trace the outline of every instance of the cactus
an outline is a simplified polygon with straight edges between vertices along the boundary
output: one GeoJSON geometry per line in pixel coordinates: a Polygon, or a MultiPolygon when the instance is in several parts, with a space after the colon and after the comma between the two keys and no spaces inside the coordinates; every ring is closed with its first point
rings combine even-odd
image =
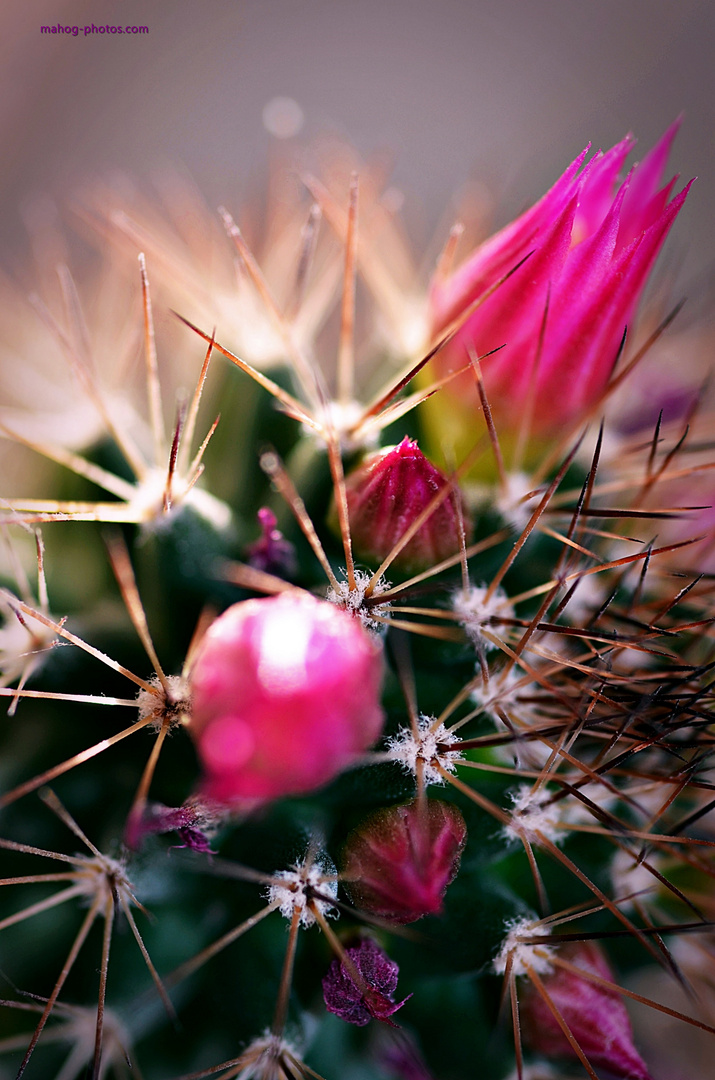
{"type": "Polygon", "coordinates": [[[0,693],[7,703],[0,762],[1,1077],[290,1080],[429,1080],[561,1078],[676,1080],[690,1074],[690,1034],[715,1034],[712,991],[711,598],[711,455],[707,395],[684,363],[658,386],[657,352],[678,333],[653,305],[631,326],[647,276],[686,196],[660,184],[674,128],[616,190],[630,140],[587,162],[582,154],[539,204],[452,269],[463,233],[454,228],[426,292],[408,270],[403,240],[367,167],[345,175],[346,151],[305,182],[310,199],[287,183],[261,246],[222,211],[226,238],[187,201],[170,223],[145,206],[116,208],[106,190],[84,208],[103,268],[77,285],[64,263],[55,279],[45,265],[32,313],[9,296],[0,430],[11,453],[1,511],[0,693]],[[672,1062],[656,1056],[641,1018],[681,1025],[672,1062]],[[630,1010],[646,1033],[640,1044],[631,1031],[630,1010]]]}

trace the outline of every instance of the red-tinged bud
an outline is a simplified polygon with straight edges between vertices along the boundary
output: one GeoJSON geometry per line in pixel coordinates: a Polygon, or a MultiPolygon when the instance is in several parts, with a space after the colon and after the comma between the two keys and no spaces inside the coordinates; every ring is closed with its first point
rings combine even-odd
{"type": "Polygon", "coordinates": [[[348,613],[305,593],[292,592],[269,598],[246,601],[232,606],[211,625],[204,638],[191,676],[193,709],[189,726],[203,766],[202,795],[217,802],[244,806],[293,794],[307,792],[325,784],[350,765],[379,737],[383,722],[380,695],[383,666],[380,643],[348,613]]]}
{"type": "Polygon", "coordinates": [[[397,985],[399,968],[372,938],[362,938],[359,943],[345,949],[348,965],[339,959],[334,960],[322,982],[325,1005],[328,1010],[347,1022],[359,1026],[364,1026],[372,1019],[382,1020],[391,1026],[395,1026],[389,1017],[404,1005],[411,995],[398,1003],[394,1003],[394,995],[397,985]]]}
{"type": "MultiPolygon", "coordinates": [[[[422,453],[414,440],[405,437],[398,446],[383,449],[367,456],[346,479],[347,501],[353,546],[358,556],[368,561],[380,563],[392,551],[396,544],[438,493],[448,486],[448,480],[422,453]]],[[[444,498],[394,560],[392,566],[407,573],[435,564],[459,551],[461,526],[460,515],[461,497],[456,488],[444,498]]],[[[465,529],[470,530],[470,523],[465,520],[465,529]]]]}
{"type": "Polygon", "coordinates": [[[416,801],[378,810],[348,835],[343,854],[343,877],[357,906],[368,912],[399,923],[413,922],[424,916],[440,913],[446,889],[458,871],[461,854],[466,840],[466,827],[463,816],[455,805],[431,799],[422,804],[416,801]]]}
{"type": "MultiPolygon", "coordinates": [[[[650,1073],[634,1046],[630,1021],[621,997],[617,992],[564,968],[555,967],[551,974],[542,976],[544,987],[586,1057],[594,1069],[602,1069],[618,1080],[651,1080],[650,1073]]],[[[535,986],[530,986],[519,1004],[525,1044],[546,1057],[578,1057],[548,1005],[535,986]]],[[[612,983],[614,976],[602,951],[593,942],[580,942],[560,950],[559,955],[577,968],[612,983]]]]}

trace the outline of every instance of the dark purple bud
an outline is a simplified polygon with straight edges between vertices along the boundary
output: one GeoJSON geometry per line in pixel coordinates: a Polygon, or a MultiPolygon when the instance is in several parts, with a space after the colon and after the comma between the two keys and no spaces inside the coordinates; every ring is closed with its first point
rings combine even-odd
{"type": "Polygon", "coordinates": [[[181,849],[186,848],[201,853],[214,854],[205,830],[212,831],[224,815],[224,811],[195,798],[179,807],[168,807],[158,803],[147,804],[140,816],[130,815],[125,832],[125,843],[132,849],[138,849],[145,837],[149,835],[177,832],[183,843],[174,846],[181,849]]]}
{"type": "Polygon", "coordinates": [[[261,536],[246,548],[247,563],[258,570],[287,578],[293,577],[297,569],[297,565],[294,545],[287,540],[277,527],[277,519],[271,510],[265,507],[258,510],[257,515],[261,529],[261,536]]]}
{"type": "Polygon", "coordinates": [[[327,1009],[349,1023],[364,1027],[373,1018],[395,1026],[389,1017],[406,1003],[411,995],[398,1003],[394,1003],[394,993],[397,986],[399,967],[371,938],[362,938],[358,944],[348,947],[345,951],[352,971],[339,958],[333,961],[323,981],[324,1000],[327,1009]]]}

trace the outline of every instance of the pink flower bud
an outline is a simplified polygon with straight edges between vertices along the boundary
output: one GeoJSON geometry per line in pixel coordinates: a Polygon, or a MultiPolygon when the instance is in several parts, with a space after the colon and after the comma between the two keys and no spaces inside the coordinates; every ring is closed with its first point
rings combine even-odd
{"type": "MultiPolygon", "coordinates": [[[[347,500],[353,545],[357,554],[369,561],[381,562],[436,495],[449,481],[422,453],[414,440],[406,437],[398,446],[386,448],[367,456],[346,479],[347,500]]],[[[454,503],[461,496],[455,491],[445,497],[391,564],[404,571],[421,569],[447,558],[459,551],[460,519],[454,503]]]]}
{"type": "Polygon", "coordinates": [[[466,827],[463,816],[456,806],[439,800],[430,799],[423,805],[416,801],[378,810],[348,835],[343,855],[343,874],[354,902],[367,912],[401,923],[413,922],[426,915],[440,913],[445,890],[456,875],[466,838],[466,827]]]}
{"type": "Polygon", "coordinates": [[[310,791],[326,783],[347,767],[380,736],[383,720],[380,697],[383,664],[380,644],[349,613],[305,593],[291,592],[270,598],[249,600],[232,606],[212,624],[204,638],[191,676],[193,705],[189,729],[195,741],[204,772],[202,795],[227,804],[258,802],[310,791]]]}
{"type": "Polygon", "coordinates": [[[395,1003],[393,996],[397,986],[399,969],[397,963],[390,959],[375,941],[370,938],[362,938],[358,944],[349,947],[344,951],[354,967],[352,971],[337,958],[333,961],[327,974],[323,980],[324,1001],[327,1009],[349,1023],[364,1027],[373,1017],[394,1026],[388,1018],[406,1003],[410,996],[399,1003],[395,1003]],[[355,977],[356,973],[359,977],[359,983],[355,977]]]}
{"type": "MultiPolygon", "coordinates": [[[[440,373],[463,366],[469,344],[480,354],[505,346],[483,362],[484,382],[497,426],[504,434],[518,429],[528,408],[534,433],[547,435],[576,420],[596,401],[609,380],[625,327],[631,325],[641,295],[660,250],[686,198],[690,185],[671,199],[674,180],[661,184],[669,149],[678,128],[677,122],[619,185],[617,177],[634,142],[629,136],[606,153],[597,152],[586,164],[587,149],[569,167],[537,204],[474,251],[447,280],[435,280],[431,290],[432,324],[435,337],[491,287],[498,286],[467,320],[455,339],[435,358],[440,373]],[[525,263],[500,285],[496,284],[524,259],[525,263]],[[542,338],[542,325],[547,304],[548,312],[542,338]]],[[[475,417],[479,401],[473,380],[462,377],[446,386],[438,398],[466,417],[475,417]]],[[[457,420],[451,412],[452,431],[457,420]]]]}
{"type": "MultiPolygon", "coordinates": [[[[555,968],[552,974],[542,976],[545,987],[586,1057],[595,1069],[603,1069],[620,1080],[651,1080],[650,1073],[634,1046],[631,1026],[623,1001],[617,993],[562,968],[555,968]]],[[[547,1057],[577,1057],[549,1007],[535,987],[529,987],[520,1004],[524,1041],[533,1050],[547,1057]]],[[[562,948],[560,955],[577,967],[612,982],[614,978],[604,954],[596,944],[586,941],[562,948]]]]}

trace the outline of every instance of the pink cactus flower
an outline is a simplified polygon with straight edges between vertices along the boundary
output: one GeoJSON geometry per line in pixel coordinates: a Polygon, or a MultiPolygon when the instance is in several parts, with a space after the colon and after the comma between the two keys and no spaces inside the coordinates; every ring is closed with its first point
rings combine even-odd
{"type": "MultiPolygon", "coordinates": [[[[678,127],[677,121],[619,186],[616,180],[634,141],[629,135],[605,154],[599,151],[586,163],[588,148],[582,152],[538,203],[482,245],[446,280],[434,280],[431,290],[432,330],[438,336],[469,306],[523,260],[527,260],[476,309],[452,343],[439,354],[444,371],[464,365],[466,346],[472,346],[480,354],[505,346],[482,364],[485,386],[497,425],[504,431],[515,430],[528,407],[534,434],[547,435],[578,419],[596,401],[608,382],[625,328],[631,323],[650,271],[689,190],[690,184],[671,200],[675,178],[661,187],[669,149],[678,127]],[[539,357],[539,339],[547,307],[542,349],[539,357]]],[[[478,401],[475,387],[463,376],[442,391],[453,407],[468,397],[473,411],[478,401]]]]}
{"type": "MultiPolygon", "coordinates": [[[[551,975],[543,975],[543,982],[549,996],[565,1021],[584,1054],[595,1069],[602,1069],[617,1080],[652,1080],[650,1073],[634,1046],[631,1024],[621,997],[616,992],[562,968],[556,968],[551,975]]],[[[531,986],[520,1003],[520,1009],[525,1043],[533,1050],[546,1057],[576,1057],[575,1051],[565,1036],[552,1011],[535,988],[531,986]]],[[[611,982],[615,980],[604,954],[596,944],[585,941],[563,948],[560,955],[576,967],[611,982]]]]}
{"type": "Polygon", "coordinates": [[[211,625],[203,641],[192,674],[192,712],[189,727],[204,769],[202,796],[224,804],[245,805],[309,791],[324,785],[347,767],[380,736],[383,723],[380,695],[383,666],[380,644],[349,613],[305,593],[289,592],[273,597],[234,604],[211,625]]]}
{"type": "Polygon", "coordinates": [[[343,875],[352,897],[363,910],[398,923],[410,923],[426,915],[439,914],[447,887],[456,875],[466,838],[466,826],[462,814],[455,805],[431,798],[422,806],[417,800],[376,811],[348,836],[343,855],[343,875]]]}
{"type": "MultiPolygon", "coordinates": [[[[423,454],[415,441],[406,436],[398,446],[388,447],[368,455],[346,479],[346,491],[352,539],[355,551],[362,558],[380,563],[448,482],[446,478],[423,454]]],[[[456,492],[446,496],[393,561],[392,567],[409,573],[433,565],[458,552],[462,525],[466,519],[465,529],[471,529],[465,511],[459,514],[454,501],[462,497],[456,492]]]]}

